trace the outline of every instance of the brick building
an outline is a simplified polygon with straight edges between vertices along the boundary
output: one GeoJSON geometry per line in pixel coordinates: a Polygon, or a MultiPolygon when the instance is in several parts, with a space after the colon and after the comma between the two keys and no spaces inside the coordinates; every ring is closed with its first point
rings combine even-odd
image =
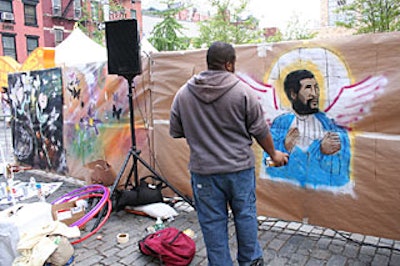
{"type": "Polygon", "coordinates": [[[354,30],[349,29],[342,27],[337,27],[335,22],[343,22],[347,20],[346,16],[342,14],[336,12],[337,9],[345,4],[350,4],[354,0],[320,0],[320,6],[321,4],[320,12],[321,16],[320,19],[321,23],[321,27],[318,32],[318,37],[323,38],[328,38],[353,34],[354,30]]]}
{"type": "Polygon", "coordinates": [[[1,37],[0,50],[0,56],[9,56],[15,59],[18,63],[23,63],[32,51],[38,47],[55,47],[65,39],[73,30],[76,22],[81,23],[88,31],[89,38],[95,32],[104,31],[104,21],[111,20],[135,18],[138,22],[140,32],[142,32],[142,22],[141,1],[129,0],[117,0],[111,4],[106,0],[89,1],[87,0],[23,0],[19,1],[7,0],[0,0],[0,33],[1,37]]]}
{"type": "Polygon", "coordinates": [[[23,0],[19,1],[5,0],[0,0],[0,30],[1,38],[0,47],[1,55],[9,56],[22,63],[34,49],[44,45],[43,18],[42,15],[42,6],[38,0],[23,0]]]}

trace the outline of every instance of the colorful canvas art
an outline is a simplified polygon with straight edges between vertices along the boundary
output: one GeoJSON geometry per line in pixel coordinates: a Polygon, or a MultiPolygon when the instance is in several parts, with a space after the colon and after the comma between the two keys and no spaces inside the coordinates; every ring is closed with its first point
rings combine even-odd
{"type": "Polygon", "coordinates": [[[61,68],[46,69],[48,70],[29,71],[9,74],[8,79],[10,94],[12,114],[13,118],[12,123],[14,155],[17,161],[36,168],[54,171],[59,173],[63,173],[67,172],[67,167],[63,142],[63,89],[61,68]]]}

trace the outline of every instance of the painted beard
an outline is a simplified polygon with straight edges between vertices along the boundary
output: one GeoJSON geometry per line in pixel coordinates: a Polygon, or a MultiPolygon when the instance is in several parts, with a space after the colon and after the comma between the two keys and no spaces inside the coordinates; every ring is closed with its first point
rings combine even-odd
{"type": "Polygon", "coordinates": [[[294,100],[292,104],[293,109],[299,114],[302,115],[313,114],[319,112],[319,109],[317,108],[313,108],[311,107],[313,99],[309,99],[306,104],[304,104],[300,101],[298,100],[294,100]]]}

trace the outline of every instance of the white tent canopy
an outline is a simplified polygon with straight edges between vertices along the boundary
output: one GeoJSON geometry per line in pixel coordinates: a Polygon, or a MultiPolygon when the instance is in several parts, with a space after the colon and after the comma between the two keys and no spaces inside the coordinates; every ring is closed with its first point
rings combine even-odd
{"type": "Polygon", "coordinates": [[[61,43],[55,47],[55,64],[60,65],[71,66],[96,62],[107,62],[107,49],[92,40],[77,27],[76,27],[66,39],[61,43]]]}
{"type": "MultiPolygon", "coordinates": [[[[107,48],[100,45],[92,40],[77,27],[76,27],[66,39],[61,43],[55,47],[55,64],[58,65],[72,66],[97,62],[105,62],[108,60],[107,53],[107,48]]],[[[147,56],[151,53],[158,51],[150,44],[145,37],[141,42],[141,51],[142,55],[147,56]]]]}
{"type": "Polygon", "coordinates": [[[145,38],[144,37],[141,41],[141,45],[140,43],[142,55],[147,55],[151,53],[158,52],[158,50],[145,38]]]}

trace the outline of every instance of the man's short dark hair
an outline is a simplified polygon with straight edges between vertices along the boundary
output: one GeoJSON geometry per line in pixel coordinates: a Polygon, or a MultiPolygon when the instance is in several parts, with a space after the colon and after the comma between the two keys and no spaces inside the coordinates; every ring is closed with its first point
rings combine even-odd
{"type": "Polygon", "coordinates": [[[207,52],[207,61],[208,69],[211,70],[225,70],[225,63],[230,62],[230,63],[234,63],[236,59],[235,50],[232,45],[223,42],[217,41],[213,43],[212,43],[207,52]]]}
{"type": "Polygon", "coordinates": [[[292,90],[296,95],[299,91],[301,87],[300,81],[307,78],[314,78],[314,74],[308,70],[302,69],[301,70],[297,70],[289,73],[286,77],[284,83],[284,89],[287,96],[290,101],[292,101],[291,94],[290,96],[292,90]]]}

